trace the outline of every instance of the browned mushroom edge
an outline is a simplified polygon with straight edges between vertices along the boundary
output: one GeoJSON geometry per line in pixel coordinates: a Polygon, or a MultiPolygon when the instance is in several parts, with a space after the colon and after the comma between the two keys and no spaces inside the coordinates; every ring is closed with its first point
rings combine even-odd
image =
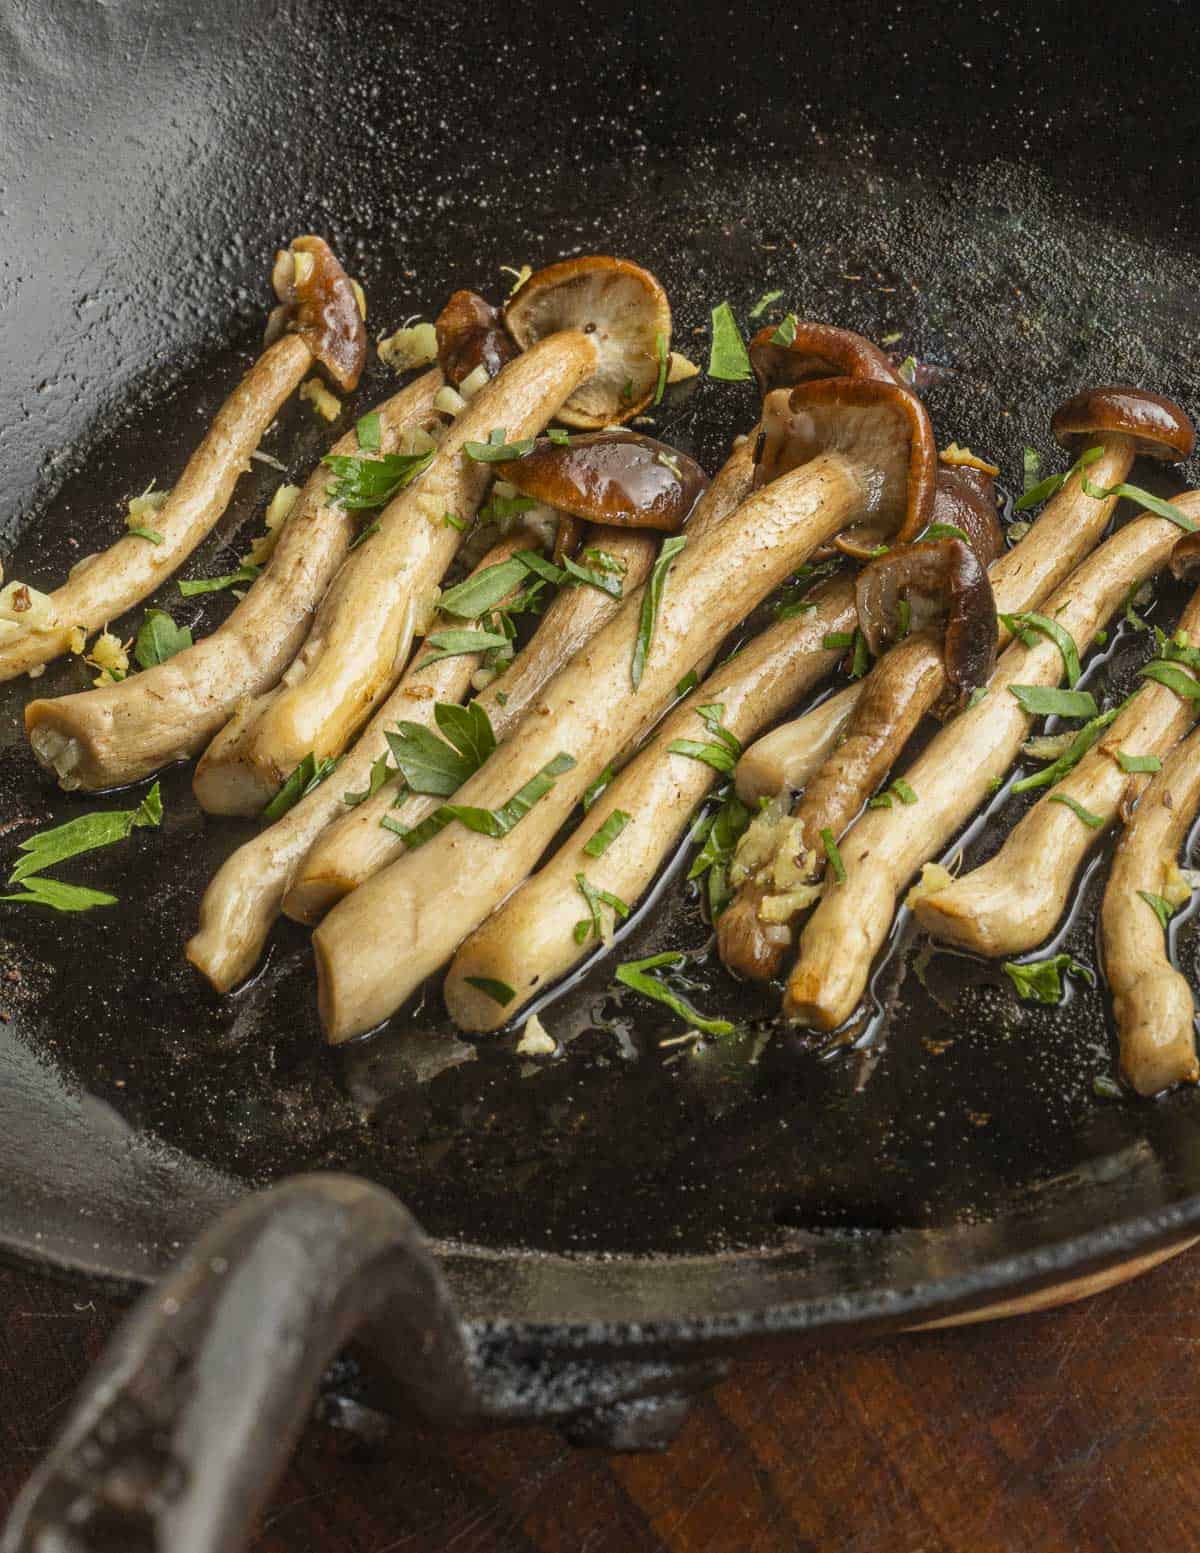
{"type": "Polygon", "coordinates": [[[807,320],[794,320],[794,335],[788,344],[779,338],[782,329],[770,325],[758,332],[749,343],[748,352],[761,394],[765,396],[773,390],[817,379],[843,377],[867,378],[892,383],[901,381],[886,355],[865,337],[850,330],[807,320]]]}
{"type": "Polygon", "coordinates": [[[1084,390],[1064,402],[1053,414],[1051,428],[1056,440],[1070,452],[1080,452],[1098,435],[1108,432],[1124,434],[1132,438],[1136,455],[1173,463],[1188,458],[1195,447],[1195,430],[1190,420],[1176,404],[1168,398],[1130,384],[1117,383],[1097,386],[1084,390]]]}
{"type": "Polygon", "coordinates": [[[284,333],[295,333],[302,338],[325,373],[342,392],[351,392],[357,385],[365,362],[366,340],[363,317],[353,284],[326,241],[310,234],[294,239],[288,248],[277,252],[272,278],[280,304],[269,317],[266,336],[268,343],[284,333]],[[312,261],[301,269],[296,260],[302,254],[312,261]]]}
{"type": "Polygon", "coordinates": [[[517,348],[502,324],[500,312],[478,294],[468,290],[454,292],[435,321],[438,349],[438,364],[447,380],[456,388],[482,366],[489,379],[494,378],[505,364],[517,355],[517,348]]]}
{"type": "Polygon", "coordinates": [[[761,486],[826,452],[838,452],[860,466],[867,489],[872,492],[865,521],[844,531],[835,541],[838,549],[859,559],[871,556],[882,542],[903,543],[916,537],[929,519],[933,504],[938,464],[931,422],[919,399],[898,383],[866,378],[839,377],[813,380],[769,393],[763,401],[762,427],[756,447],[755,486],[761,486]]]}
{"type": "Polygon", "coordinates": [[[496,474],[527,496],[576,518],[617,527],[649,528],[671,533],[681,528],[709,482],[702,468],[687,455],[639,433],[622,431],[575,435],[560,443],[540,437],[526,456],[496,464],[496,474]]]}
{"type": "Polygon", "coordinates": [[[873,654],[902,633],[901,600],[908,601],[911,628],[929,625],[933,619],[945,616],[944,661],[948,680],[959,695],[987,682],[994,667],[998,641],[996,606],[986,569],[1004,547],[989,473],[964,466],[938,466],[930,536],[892,549],[867,563],[858,577],[856,595],[860,626],[873,654]],[[942,532],[943,528],[956,528],[964,538],[942,532]]]}

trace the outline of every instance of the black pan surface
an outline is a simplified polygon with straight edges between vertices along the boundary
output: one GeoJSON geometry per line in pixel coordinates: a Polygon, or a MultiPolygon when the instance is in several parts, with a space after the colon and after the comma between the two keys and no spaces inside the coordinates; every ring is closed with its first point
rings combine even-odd
{"type": "MultiPolygon", "coordinates": [[[[322,231],[366,284],[375,332],[434,309],[456,285],[504,294],[502,267],[588,250],[628,254],[660,274],[675,306],[677,347],[703,358],[709,308],[728,296],[740,317],[768,289],[800,312],[854,327],[937,369],[925,396],[939,434],[988,453],[1016,487],[1025,442],[1052,456],[1048,420],[1056,401],[1090,379],[1140,380],[1200,412],[1194,348],[1200,231],[1190,189],[1196,51],[1184,6],[1079,14],[1074,8],[808,7],[801,12],[660,6],[616,18],[582,8],[477,5],[455,16],[377,4],[55,6],[0,2],[0,464],[8,573],[44,586],[117,533],[125,501],[153,479],[168,485],[258,341],[271,251],[294,231],[322,231]]],[[[517,1318],[730,1321],[788,1307],[787,1325],[901,1317],[1045,1279],[1181,1233],[1200,1213],[1200,1137],[1193,1093],[1147,1103],[1098,1099],[1093,1083],[1116,1068],[1104,995],[1076,984],[1057,1010],[1017,1003],[998,967],[921,946],[904,922],[877,972],[859,1042],[825,1050],[771,1022],[774,1001],[731,981],[704,954],[708,931],[677,867],[620,944],[625,958],[679,945],[696,950],[696,1002],[739,1018],[745,1034],[688,1052],[659,1046],[680,1027],[613,993],[610,961],[595,964],[542,1014],[568,1050],[547,1068],[515,1056],[516,1035],[466,1043],[448,1028],[436,987],[376,1036],[332,1054],[319,1042],[307,935],[284,924],[254,985],[221,1003],[181,960],[206,879],[252,826],[201,818],[179,767],[164,775],[165,827],[73,865],[70,876],[119,894],[121,910],[70,919],[1,906],[0,1241],[10,1249],[118,1280],[143,1278],[239,1189],[303,1168],[349,1168],[391,1185],[444,1247],[456,1290],[471,1312],[517,1318]]],[[[80,809],[36,774],[19,728],[24,681],[0,691],[0,847],[80,809]]],[[[754,415],[750,389],[704,381],[669,402],[657,431],[713,468],[754,415]]],[[[228,569],[282,474],[257,465],[186,575],[228,569]]],[[[331,436],[304,406],[288,408],[264,446],[302,479],[331,436]]],[[[1087,870],[1059,946],[1094,966],[1100,861],[1087,870]]],[[[1002,794],[964,842],[968,864],[993,852],[1021,808],[1002,794]]],[[[1120,687],[1148,653],[1145,637],[1119,629],[1094,675],[1120,687]]],[[[231,607],[228,595],[180,601],[172,583],[154,600],[202,632],[231,607]]],[[[1186,915],[1172,929],[1181,965],[1199,972],[1200,940],[1186,915]]],[[[82,687],[83,667],[63,662],[38,682],[41,695],[82,687]]],[[[345,420],[383,396],[392,380],[375,362],[345,420]]],[[[1172,622],[1181,598],[1164,587],[1149,616],[1172,622]]]]}

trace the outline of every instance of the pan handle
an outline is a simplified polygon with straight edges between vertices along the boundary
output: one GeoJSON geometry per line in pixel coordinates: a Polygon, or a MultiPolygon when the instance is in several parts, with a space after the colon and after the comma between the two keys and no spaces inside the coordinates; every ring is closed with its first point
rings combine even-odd
{"type": "Polygon", "coordinates": [[[232,1553],[243,1547],[257,1515],[282,1471],[328,1363],[358,1328],[370,1322],[373,1341],[426,1416],[457,1418],[472,1414],[473,1384],[467,1337],[417,1223],[389,1192],[352,1177],[330,1174],[300,1177],[247,1199],[225,1215],[133,1309],[89,1379],[65,1430],[20,1496],[0,1544],[0,1553],[85,1553],[110,1547],[168,1553],[232,1553]]]}

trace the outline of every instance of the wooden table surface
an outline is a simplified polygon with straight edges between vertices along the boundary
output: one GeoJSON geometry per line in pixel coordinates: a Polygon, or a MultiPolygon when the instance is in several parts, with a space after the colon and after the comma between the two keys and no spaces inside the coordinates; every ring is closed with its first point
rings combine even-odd
{"type": "MultiPolygon", "coordinates": [[[[375,1454],[338,1429],[312,1425],[262,1522],[254,1553],[710,1553],[1092,1553],[1093,1549],[1192,1553],[1200,1541],[1200,1376],[1192,1366],[1200,1336],[1199,1247],[1129,1284],[1072,1307],[1004,1322],[880,1341],[859,1349],[748,1363],[694,1410],[676,1445],[665,1456],[612,1458],[573,1451],[545,1429],[450,1435],[406,1426],[375,1454]]],[[[0,1507],[5,1508],[63,1419],[77,1383],[121,1313],[114,1303],[31,1276],[0,1270],[0,1507]]]]}

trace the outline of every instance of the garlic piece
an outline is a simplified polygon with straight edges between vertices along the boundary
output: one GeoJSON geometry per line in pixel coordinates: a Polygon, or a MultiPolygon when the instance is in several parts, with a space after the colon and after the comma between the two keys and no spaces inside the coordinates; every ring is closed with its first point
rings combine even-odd
{"type": "Polygon", "coordinates": [[[389,337],[380,339],[377,343],[377,351],[381,360],[396,372],[401,373],[431,364],[437,357],[437,342],[436,329],[432,323],[420,323],[414,326],[401,328],[389,337]]]}

